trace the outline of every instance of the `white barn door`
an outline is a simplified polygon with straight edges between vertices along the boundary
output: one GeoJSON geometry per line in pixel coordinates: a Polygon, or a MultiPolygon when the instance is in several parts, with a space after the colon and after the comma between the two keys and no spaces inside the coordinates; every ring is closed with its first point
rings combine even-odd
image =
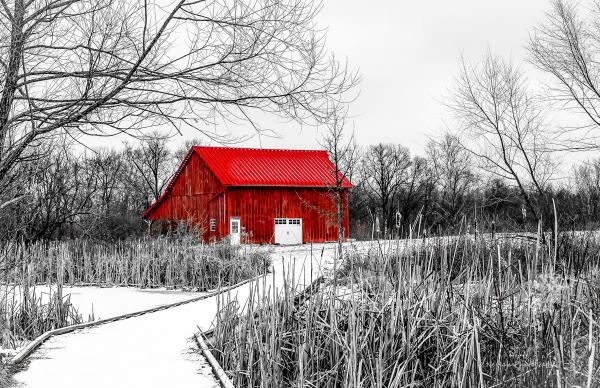
{"type": "Polygon", "coordinates": [[[230,244],[233,245],[239,245],[240,243],[240,219],[237,217],[231,217],[230,220],[230,244]]]}
{"type": "Polygon", "coordinates": [[[302,244],[302,219],[296,218],[275,218],[274,222],[275,224],[275,243],[283,245],[302,244]]]}

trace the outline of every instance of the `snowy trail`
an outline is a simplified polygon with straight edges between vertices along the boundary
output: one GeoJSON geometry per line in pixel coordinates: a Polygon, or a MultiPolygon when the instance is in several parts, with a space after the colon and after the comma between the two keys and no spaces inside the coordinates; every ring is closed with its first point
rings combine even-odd
{"type": "MultiPolygon", "coordinates": [[[[205,359],[192,350],[195,346],[191,339],[199,326],[203,330],[209,329],[217,311],[217,297],[207,299],[161,311],[74,332],[50,338],[31,355],[25,365],[25,369],[13,376],[17,386],[34,387],[219,387],[218,383],[205,359]]],[[[264,283],[265,287],[280,287],[283,283],[283,272],[292,273],[299,284],[307,284],[325,268],[329,267],[334,255],[335,244],[320,244],[312,247],[308,246],[282,247],[274,248],[272,253],[274,273],[268,276],[264,283]]],[[[246,300],[251,287],[256,286],[254,281],[229,292],[231,298],[237,298],[241,304],[246,300]]]]}

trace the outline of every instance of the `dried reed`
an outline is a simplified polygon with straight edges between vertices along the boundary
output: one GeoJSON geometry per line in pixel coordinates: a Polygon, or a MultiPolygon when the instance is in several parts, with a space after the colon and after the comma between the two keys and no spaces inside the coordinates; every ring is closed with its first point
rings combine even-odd
{"type": "Polygon", "coordinates": [[[523,387],[556,386],[600,386],[597,337],[600,330],[593,316],[600,314],[600,246],[595,236],[575,236],[564,234],[554,246],[545,246],[534,240],[498,240],[465,238],[398,241],[398,249],[375,249],[364,252],[347,252],[335,281],[330,281],[299,304],[295,302],[303,291],[289,278],[277,299],[268,299],[262,287],[254,288],[248,303],[242,306],[234,300],[224,304],[216,320],[213,339],[213,353],[237,386],[270,387],[399,387],[419,386],[440,387],[468,386],[523,387]]]}

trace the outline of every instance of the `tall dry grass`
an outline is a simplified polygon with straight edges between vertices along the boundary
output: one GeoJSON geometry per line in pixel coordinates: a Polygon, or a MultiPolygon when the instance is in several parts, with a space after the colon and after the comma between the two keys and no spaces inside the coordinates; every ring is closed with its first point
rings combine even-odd
{"type": "Polygon", "coordinates": [[[178,239],[165,237],[123,240],[115,242],[100,242],[87,239],[78,239],[62,241],[38,241],[28,244],[12,242],[0,246],[0,257],[5,261],[4,283],[18,283],[26,273],[34,284],[48,284],[59,283],[71,285],[107,285],[151,287],[197,288],[201,290],[212,289],[222,285],[233,284],[267,270],[270,264],[268,252],[254,248],[228,245],[209,245],[199,244],[197,238],[192,236],[178,239]]]}
{"type": "Polygon", "coordinates": [[[555,246],[544,246],[540,240],[440,239],[397,242],[398,249],[348,250],[336,275],[308,297],[297,298],[303,292],[290,278],[278,298],[270,300],[261,287],[254,288],[249,303],[242,307],[235,300],[225,304],[218,315],[212,340],[214,354],[237,386],[268,387],[453,387],[457,386],[488,387],[593,387],[600,386],[600,364],[598,344],[600,308],[600,244],[595,236],[579,236],[563,234],[555,246]]]}
{"type": "Polygon", "coordinates": [[[17,349],[33,339],[47,331],[84,322],[83,317],[71,303],[69,295],[64,293],[61,285],[54,290],[48,289],[49,295],[45,296],[39,294],[34,285],[24,285],[16,286],[6,286],[0,287],[0,348],[11,349],[17,349]]]}
{"type": "Polygon", "coordinates": [[[111,243],[83,239],[59,241],[38,241],[30,243],[19,241],[8,241],[0,244],[0,348],[15,349],[46,331],[82,322],[83,318],[72,305],[67,291],[63,291],[63,285],[104,285],[181,288],[203,291],[233,284],[267,271],[270,265],[268,251],[245,247],[235,247],[227,245],[201,245],[194,237],[166,238],[162,237],[120,241],[111,243]],[[41,295],[35,287],[41,284],[52,285],[56,287],[44,287],[51,295],[41,295]]]}

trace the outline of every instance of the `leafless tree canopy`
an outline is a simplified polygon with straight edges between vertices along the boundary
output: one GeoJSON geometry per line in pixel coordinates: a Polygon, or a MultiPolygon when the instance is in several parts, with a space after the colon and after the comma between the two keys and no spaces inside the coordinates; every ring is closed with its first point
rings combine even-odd
{"type": "Polygon", "coordinates": [[[487,171],[513,183],[518,187],[524,201],[536,220],[541,218],[539,206],[532,200],[531,189],[544,198],[545,188],[554,170],[552,161],[546,146],[546,125],[542,111],[534,99],[529,95],[526,82],[521,72],[512,65],[488,53],[479,65],[474,66],[463,61],[452,108],[461,122],[465,138],[469,140],[466,146],[482,163],[482,167],[487,171]]]}
{"type": "Polygon", "coordinates": [[[401,145],[387,144],[377,144],[367,148],[361,162],[361,173],[364,183],[377,206],[382,212],[382,228],[391,221],[391,216],[395,205],[394,200],[401,186],[407,183],[410,177],[410,167],[412,163],[409,149],[401,145]]]}
{"type": "Polygon", "coordinates": [[[555,102],[559,109],[573,109],[584,114],[588,121],[582,124],[576,123],[567,128],[562,128],[563,134],[560,142],[569,149],[587,149],[600,147],[599,127],[600,123],[600,64],[600,26],[597,21],[600,17],[600,2],[593,2],[591,8],[580,6],[561,0],[554,0],[552,9],[546,16],[546,20],[533,31],[529,46],[532,64],[553,77],[554,82],[548,86],[550,90],[548,97],[555,102]]]}
{"type": "Polygon", "coordinates": [[[160,196],[174,173],[174,169],[179,161],[174,159],[172,154],[168,146],[168,138],[157,133],[155,136],[142,140],[138,147],[126,146],[127,161],[134,168],[135,172],[139,177],[138,182],[143,182],[147,189],[149,189],[152,195],[152,201],[157,200],[160,196]]]}
{"type": "Polygon", "coordinates": [[[463,212],[467,197],[473,188],[475,181],[472,156],[463,146],[458,138],[454,135],[447,133],[439,140],[431,140],[427,145],[426,149],[434,183],[439,191],[439,200],[436,204],[437,209],[441,212],[443,217],[452,220],[455,224],[458,216],[463,212]]]}
{"type": "Polygon", "coordinates": [[[338,257],[342,256],[342,243],[344,240],[343,213],[343,202],[342,198],[344,189],[343,184],[345,178],[351,180],[355,168],[359,158],[359,151],[354,139],[354,134],[347,133],[346,124],[346,118],[335,115],[331,123],[324,134],[321,143],[322,147],[327,151],[332,162],[333,166],[331,173],[335,180],[335,186],[331,188],[336,204],[336,222],[338,233],[338,257]]]}
{"type": "Polygon", "coordinates": [[[185,126],[195,128],[210,136],[214,136],[205,126],[218,118],[250,120],[255,109],[302,121],[326,121],[357,79],[324,50],[324,33],[316,29],[314,19],[320,7],[309,0],[161,0],[0,0],[0,181],[9,170],[32,150],[37,140],[56,132],[102,134],[125,132],[133,134],[145,132],[148,128],[168,125],[178,129],[185,126]]]}
{"type": "Polygon", "coordinates": [[[581,212],[586,215],[596,217],[600,212],[600,159],[594,159],[573,168],[573,181],[575,188],[579,194],[580,199],[583,205],[579,210],[581,212]]]}
{"type": "Polygon", "coordinates": [[[327,128],[323,135],[321,142],[321,146],[327,151],[335,169],[332,173],[334,175],[336,184],[336,190],[341,190],[344,176],[351,181],[360,156],[359,149],[355,143],[354,134],[348,130],[345,118],[334,115],[330,125],[327,128]]]}
{"type": "Polygon", "coordinates": [[[181,161],[169,151],[166,138],[144,139],[137,145],[127,145],[120,151],[101,148],[83,152],[76,149],[71,141],[57,137],[42,152],[43,158],[20,163],[8,174],[7,185],[0,195],[5,205],[0,214],[0,240],[9,236],[18,236],[25,239],[83,237],[115,239],[138,235],[146,232],[147,226],[140,216],[144,209],[152,203],[170,178],[174,168],[181,161]]]}

